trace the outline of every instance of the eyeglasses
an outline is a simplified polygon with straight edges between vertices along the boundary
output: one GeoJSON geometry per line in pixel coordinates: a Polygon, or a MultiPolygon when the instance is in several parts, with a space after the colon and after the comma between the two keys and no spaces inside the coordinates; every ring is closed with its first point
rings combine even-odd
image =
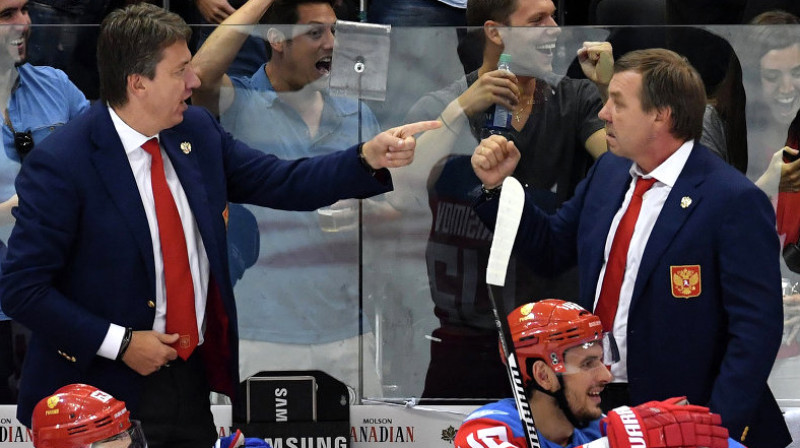
{"type": "Polygon", "coordinates": [[[13,132],[14,140],[14,145],[17,152],[21,162],[34,147],[34,142],[31,131],[30,130],[23,132],[13,132]]]}

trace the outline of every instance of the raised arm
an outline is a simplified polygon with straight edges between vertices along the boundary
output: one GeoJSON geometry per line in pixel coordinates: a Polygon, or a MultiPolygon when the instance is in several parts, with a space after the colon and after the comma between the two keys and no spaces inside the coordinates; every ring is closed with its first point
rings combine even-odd
{"type": "Polygon", "coordinates": [[[614,59],[613,61],[612,45],[608,42],[584,42],[582,47],[578,51],[578,59],[583,72],[589,80],[595,83],[604,103],[608,98],[608,87],[613,71],[614,59]]]}
{"type": "Polygon", "coordinates": [[[234,95],[231,80],[225,73],[249,35],[254,26],[265,12],[273,0],[249,0],[220,24],[211,34],[192,59],[192,65],[201,82],[201,86],[195,90],[192,101],[195,104],[206,108],[216,115],[223,113],[233,103],[234,95]]]}
{"type": "MultiPolygon", "coordinates": [[[[582,47],[578,51],[578,59],[583,72],[596,86],[600,94],[601,100],[605,103],[608,98],[608,87],[613,71],[613,57],[611,44],[607,42],[584,42],[582,47]]],[[[592,157],[596,159],[607,150],[606,135],[605,129],[599,129],[588,138],[585,143],[585,147],[592,157]]]]}

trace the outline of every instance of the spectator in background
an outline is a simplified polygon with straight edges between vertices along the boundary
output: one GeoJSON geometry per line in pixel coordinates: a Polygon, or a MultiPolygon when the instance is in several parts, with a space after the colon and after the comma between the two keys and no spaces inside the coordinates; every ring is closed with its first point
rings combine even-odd
{"type": "MultiPolygon", "coordinates": [[[[555,5],[551,0],[470,0],[466,9],[469,23],[481,36],[482,66],[446,88],[423,96],[411,109],[406,119],[432,119],[438,116],[446,126],[422,136],[419,143],[424,148],[412,169],[398,174],[398,182],[414,173],[416,177],[405,181],[409,186],[392,194],[390,201],[426,204],[431,216],[426,256],[428,281],[439,327],[433,331],[430,346],[431,358],[426,377],[423,398],[496,398],[510,394],[507,382],[502,381],[504,370],[496,355],[497,336],[484,278],[491,234],[478,220],[470,206],[480,182],[471,169],[468,155],[485,132],[486,115],[495,107],[506,107],[512,114],[512,134],[524,154],[515,174],[535,196],[538,204],[552,212],[573,195],[575,187],[596,157],[607,150],[602,120],[597,117],[612,69],[611,46],[605,43],[586,42],[578,55],[588,79],[576,80],[554,74],[552,64],[561,30],[554,21],[555,5]],[[501,53],[511,54],[511,73],[496,69],[501,53]],[[462,382],[453,382],[450,374],[454,368],[462,372],[462,382]],[[403,195],[420,190],[418,196],[407,201],[399,200],[403,195]]],[[[553,296],[576,298],[578,294],[577,270],[551,278],[535,275],[526,264],[513,259],[509,271],[509,287],[504,290],[504,299],[510,309],[521,300],[537,300],[553,296]]]]}
{"type": "MultiPolygon", "coordinates": [[[[784,326],[782,344],[770,377],[770,384],[778,397],[792,400],[800,395],[800,325],[800,292],[798,288],[800,277],[800,194],[796,191],[780,191],[777,197],[776,214],[778,233],[782,239],[783,251],[782,282],[784,298],[784,326]]],[[[800,111],[788,128],[786,145],[780,152],[780,165],[790,165],[795,163],[800,147],[800,111]]]]}
{"type": "MultiPolygon", "coordinates": [[[[200,49],[217,24],[222,23],[231,13],[245,4],[247,0],[232,0],[228,2],[224,0],[198,0],[197,4],[190,1],[171,1],[171,9],[180,15],[190,24],[201,24],[194,28],[193,36],[190,42],[190,48],[193,52],[200,49]]],[[[242,76],[247,77],[253,74],[264,62],[268,60],[271,54],[264,44],[264,39],[260,36],[249,36],[240,46],[235,58],[229,63],[226,73],[231,76],[242,76]]],[[[333,7],[339,20],[359,21],[359,7],[358,0],[332,0],[333,7]]]]}
{"type": "MultiPolygon", "coordinates": [[[[15,220],[10,211],[18,203],[14,182],[24,156],[57,129],[87,108],[89,104],[83,94],[74,86],[63,72],[49,67],[36,67],[28,63],[31,23],[28,0],[0,0],[0,92],[0,102],[3,106],[2,142],[4,151],[0,155],[0,259],[5,257],[6,244],[15,220]]],[[[0,403],[16,403],[10,382],[15,383],[10,377],[15,369],[14,345],[12,341],[12,325],[16,327],[0,310],[0,403]]]]}
{"type": "Polygon", "coordinates": [[[749,74],[750,81],[758,87],[758,95],[752,95],[753,104],[750,108],[750,119],[755,124],[750,135],[755,144],[754,151],[760,151],[753,163],[768,161],[769,165],[756,182],[768,195],[776,200],[777,226],[784,247],[797,242],[800,235],[800,195],[796,194],[800,189],[800,164],[797,151],[800,140],[800,18],[784,11],[771,11],[760,14],[754,20],[756,39],[748,40],[758,62],[755,68],[758,72],[749,74]]]}
{"type": "Polygon", "coordinates": [[[783,245],[782,270],[784,289],[784,330],[781,348],[770,378],[770,384],[780,398],[794,399],[798,397],[800,350],[798,331],[800,327],[800,296],[797,289],[800,278],[800,192],[800,163],[797,150],[800,146],[800,18],[785,11],[768,11],[754,18],[754,27],[749,27],[755,37],[746,41],[745,51],[750,50],[754,68],[748,72],[753,102],[748,109],[750,121],[754,123],[750,135],[756,157],[763,164],[773,150],[768,168],[755,182],[771,196],[776,209],[777,229],[783,245]]]}
{"type": "Polygon", "coordinates": [[[757,183],[771,198],[776,199],[779,192],[792,192],[800,188],[800,163],[784,163],[782,150],[786,142],[787,130],[800,109],[800,18],[783,11],[770,11],[755,17],[752,26],[745,29],[746,37],[741,44],[742,59],[746,61],[744,75],[745,85],[749,93],[747,112],[749,153],[747,175],[757,183]]]}
{"type": "MultiPolygon", "coordinates": [[[[331,66],[336,16],[330,0],[249,0],[210,35],[192,60],[202,84],[194,96],[194,103],[220,113],[223,127],[248,145],[283,158],[293,159],[324,154],[357,144],[360,134],[369,139],[381,131],[378,122],[368,107],[355,99],[330,96],[326,86],[331,66]],[[252,34],[263,36],[273,56],[247,77],[228,76],[225,71],[242,42],[252,34]]],[[[263,234],[258,238],[243,238],[248,244],[234,252],[255,253],[258,260],[236,285],[235,291],[240,309],[240,373],[243,379],[263,370],[319,369],[327,372],[352,388],[358,386],[359,344],[360,328],[369,329],[368,318],[358,310],[358,279],[357,202],[348,200],[322,210],[300,213],[245,206],[255,217],[263,234]]],[[[374,339],[364,336],[364,385],[369,396],[379,396],[381,392],[374,363],[374,339]]],[[[229,225],[229,237],[242,230],[232,216],[229,225]]],[[[367,208],[387,204],[371,201],[367,208]]]]}

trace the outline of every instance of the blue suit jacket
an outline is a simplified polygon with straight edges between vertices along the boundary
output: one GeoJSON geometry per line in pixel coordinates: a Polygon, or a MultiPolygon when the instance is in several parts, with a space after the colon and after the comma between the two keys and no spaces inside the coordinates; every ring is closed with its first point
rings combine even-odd
{"type": "MultiPolygon", "coordinates": [[[[106,107],[100,103],[65,126],[31,153],[15,182],[20,201],[0,284],[3,310],[33,331],[24,367],[17,417],[28,426],[36,402],[67,383],[81,382],[92,384],[125,401],[135,414],[142,378],[123,363],[95,356],[111,323],[142,330],[152,329],[155,312],[155,275],[151,239],[142,202],[126,155],[106,107]]],[[[233,140],[206,110],[189,107],[181,124],[160,133],[160,143],[170,158],[185,191],[207,253],[210,269],[205,341],[201,348],[211,389],[232,395],[238,380],[238,336],[235,304],[228,270],[226,227],[228,201],[292,210],[312,210],[347,197],[363,198],[392,189],[385,169],[373,178],[360,164],[356,148],[309,159],[283,161],[233,140]],[[180,148],[185,141],[192,146],[187,155],[180,148]]]]}
{"type": "MultiPolygon", "coordinates": [[[[779,265],[780,249],[775,227],[775,213],[767,197],[751,182],[704,147],[696,144],[666,201],[647,242],[634,287],[627,329],[627,364],[632,404],[686,395],[691,403],[706,405],[719,414],[733,438],[752,448],[786,446],[791,440],[783,418],[766,382],[780,344],[782,329],[782,298],[779,265]],[[673,295],[671,266],[700,266],[699,297],[688,298],[673,295]]],[[[631,161],[608,153],[599,158],[572,198],[554,215],[545,215],[527,200],[515,247],[521,256],[527,256],[539,271],[550,275],[578,263],[580,274],[580,305],[593,310],[596,287],[604,259],[604,247],[613,217],[619,209],[629,185],[631,161]]],[[[483,221],[493,226],[498,200],[476,204],[483,221]]]]}

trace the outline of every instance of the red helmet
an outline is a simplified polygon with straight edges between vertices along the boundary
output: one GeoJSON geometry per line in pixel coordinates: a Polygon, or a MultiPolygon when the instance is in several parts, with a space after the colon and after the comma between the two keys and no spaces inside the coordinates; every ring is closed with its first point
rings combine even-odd
{"type": "Polygon", "coordinates": [[[526,366],[528,359],[542,359],[556,372],[563,373],[565,369],[564,360],[564,353],[567,349],[589,343],[601,342],[603,338],[602,324],[599,318],[575,303],[554,299],[548,299],[537,302],[529,303],[516,308],[509,314],[508,321],[512,338],[525,385],[533,381],[526,366]]]}
{"type": "Polygon", "coordinates": [[[70,448],[87,447],[94,443],[125,434],[129,432],[134,442],[143,440],[138,422],[133,426],[125,403],[92,386],[84,384],[71,384],[58,389],[54,394],[43,399],[34,408],[32,419],[33,442],[36,448],[70,448]]]}

